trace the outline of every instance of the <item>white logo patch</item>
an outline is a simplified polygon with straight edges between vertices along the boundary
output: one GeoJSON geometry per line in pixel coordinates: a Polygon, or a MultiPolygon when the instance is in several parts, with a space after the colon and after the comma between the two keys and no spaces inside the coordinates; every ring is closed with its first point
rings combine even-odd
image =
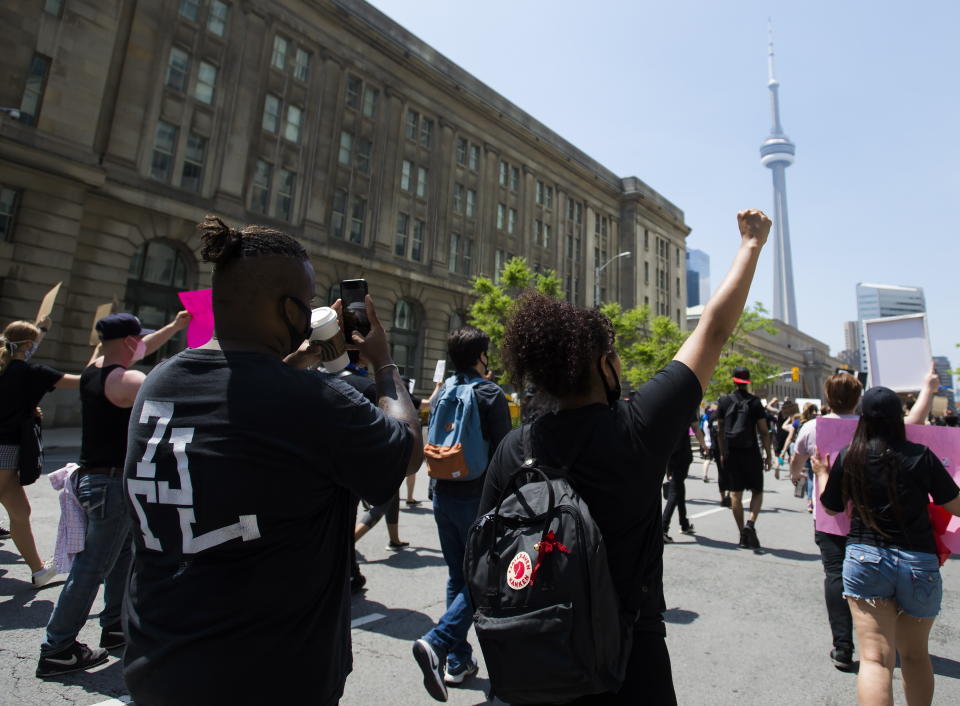
{"type": "Polygon", "coordinates": [[[526,587],[530,583],[532,572],[532,563],[529,556],[526,552],[520,551],[512,560],[508,566],[506,580],[509,587],[515,590],[520,590],[526,587]]]}

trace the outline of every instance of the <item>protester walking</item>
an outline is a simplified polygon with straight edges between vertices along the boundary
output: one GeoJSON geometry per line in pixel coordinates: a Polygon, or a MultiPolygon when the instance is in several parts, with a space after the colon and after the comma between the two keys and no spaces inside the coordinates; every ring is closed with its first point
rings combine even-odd
{"type": "Polygon", "coordinates": [[[16,321],[6,326],[0,338],[0,502],[8,513],[10,529],[0,532],[1,538],[11,538],[31,571],[31,585],[36,588],[46,585],[56,577],[57,570],[53,563],[42,561],[37,549],[30,522],[31,507],[23,486],[36,481],[42,450],[35,429],[40,423],[41,413],[38,405],[45,394],[55,389],[76,389],[80,382],[80,375],[67,374],[49,367],[28,362],[38,349],[52,323],[49,317],[35,323],[16,321]]]}
{"type": "Polygon", "coordinates": [[[895,392],[878,386],[863,394],[861,415],[851,444],[840,451],[835,460],[814,456],[814,470],[823,490],[819,498],[829,515],[841,514],[852,503],[851,521],[843,566],[843,591],[851,611],[861,651],[857,690],[860,705],[892,705],[892,676],[899,653],[905,697],[910,706],[931,705],[934,691],[934,676],[928,649],[929,634],[940,609],[943,590],[935,541],[928,511],[928,498],[960,517],[960,490],[939,459],[925,446],[907,441],[901,403],[895,392]]]}
{"type": "Polygon", "coordinates": [[[435,438],[437,424],[451,425],[463,423],[463,456],[477,458],[478,467],[461,476],[445,472],[444,456],[452,450],[436,449],[434,458],[429,444],[426,453],[432,488],[433,509],[443,556],[448,569],[446,589],[446,611],[435,626],[413,644],[413,655],[423,673],[424,687],[433,698],[444,702],[447,698],[447,685],[456,686],[477,672],[478,664],[467,639],[472,616],[463,573],[464,554],[468,530],[477,517],[487,464],[511,426],[508,404],[504,393],[497,384],[487,379],[489,335],[471,326],[463,326],[448,335],[447,352],[456,372],[433,397],[429,438],[435,438]],[[448,420],[444,411],[445,400],[461,410],[473,410],[474,417],[468,412],[448,420]]]}
{"type": "MultiPolygon", "coordinates": [[[[623,666],[620,688],[608,693],[584,694],[572,704],[676,704],[665,637],[662,568],[663,540],[659,494],[668,459],[712,376],[721,351],[742,310],[771,223],[763,213],[752,210],[737,214],[742,242],[731,269],[707,305],[697,327],[671,362],[627,401],[621,401],[620,362],[614,348],[614,333],[610,321],[595,309],[581,309],[536,293],[524,297],[508,325],[502,350],[510,377],[516,385],[532,384],[556,400],[558,409],[507,435],[488,469],[480,512],[493,511],[527,457],[524,446],[546,467],[562,469],[576,492],[584,499],[603,537],[610,574],[624,615],[630,615],[624,635],[633,645],[623,666]]],[[[522,662],[503,666],[526,684],[549,688],[568,678],[562,671],[572,655],[539,655],[532,653],[522,662]]],[[[530,575],[518,560],[509,566],[518,569],[500,591],[530,590],[530,575]],[[528,580],[514,581],[519,574],[528,580]]],[[[498,675],[491,672],[491,682],[496,693],[498,675]]]]}
{"type": "Polygon", "coordinates": [[[94,326],[101,340],[102,356],[95,359],[82,373],[79,381],[82,420],[80,466],[75,474],[76,494],[86,516],[84,548],[75,558],[66,582],[48,622],[36,673],[36,677],[45,678],[93,667],[106,661],[109,650],[120,648],[126,643],[120,621],[124,588],[130,565],[130,522],[126,512],[123,473],[131,408],[145,378],[142,372],[130,369],[135,363],[156,350],[189,324],[191,316],[183,310],[168,326],[156,331],[144,329],[136,316],[128,313],[111,314],[99,320],[94,326]],[[104,588],[104,609],[100,615],[101,635],[99,648],[91,648],[75,640],[86,621],[101,584],[104,588]]]}
{"type": "MultiPolygon", "coordinates": [[[[850,671],[853,667],[854,646],[852,620],[849,608],[843,594],[842,570],[849,520],[842,515],[838,519],[842,534],[818,527],[814,517],[814,539],[820,551],[824,574],[824,598],[833,641],[830,657],[834,666],[841,671],[850,671]]],[[[839,373],[826,378],[823,389],[824,399],[834,412],[823,416],[828,419],[854,419],[859,417],[855,412],[862,393],[862,386],[856,376],[849,373],[839,373]]],[[[806,469],[816,452],[816,422],[802,426],[796,442],[796,450],[790,461],[790,480],[795,483],[805,480],[806,469]]]]}
{"type": "Polygon", "coordinates": [[[760,545],[755,527],[762,505],[764,482],[764,471],[770,471],[772,459],[771,441],[765,411],[759,399],[748,391],[750,372],[746,367],[736,367],[732,374],[735,391],[719,400],[716,414],[718,421],[718,437],[731,495],[731,508],[739,533],[739,547],[760,550],[760,545]],[[743,493],[746,489],[751,491],[749,519],[744,524],[743,493]],[[758,434],[764,446],[765,458],[761,457],[758,439],[758,434]]]}
{"type": "Polygon", "coordinates": [[[701,456],[706,454],[706,446],[703,434],[698,423],[698,415],[695,413],[691,420],[689,427],[685,428],[679,438],[675,448],[668,461],[666,474],[668,481],[666,503],[663,513],[662,522],[664,543],[671,543],[675,540],[668,534],[674,510],[676,509],[682,534],[694,535],[695,527],[688,521],[685,497],[685,483],[693,458],[690,440],[691,430],[699,444],[701,456]]]}

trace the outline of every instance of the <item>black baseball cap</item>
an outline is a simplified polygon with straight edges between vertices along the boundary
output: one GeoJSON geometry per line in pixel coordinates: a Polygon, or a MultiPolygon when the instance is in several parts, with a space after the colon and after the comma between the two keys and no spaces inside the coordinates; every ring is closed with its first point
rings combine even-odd
{"type": "Polygon", "coordinates": [[[903,416],[903,405],[898,395],[889,388],[879,386],[869,389],[863,396],[861,404],[862,416],[877,419],[891,419],[903,416]]]}
{"type": "Polygon", "coordinates": [[[747,367],[737,367],[732,370],[732,375],[734,383],[746,384],[750,384],[750,373],[747,367]]]}
{"type": "Polygon", "coordinates": [[[131,313],[115,313],[104,317],[96,322],[95,328],[103,341],[112,340],[132,336],[143,336],[154,332],[154,330],[143,328],[139,319],[131,313]]]}

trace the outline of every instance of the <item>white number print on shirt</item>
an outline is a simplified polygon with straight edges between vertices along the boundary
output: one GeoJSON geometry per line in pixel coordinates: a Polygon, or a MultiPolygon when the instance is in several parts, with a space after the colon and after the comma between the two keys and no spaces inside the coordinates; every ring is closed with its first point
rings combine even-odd
{"type": "Polygon", "coordinates": [[[174,415],[174,403],[145,400],[139,418],[139,424],[149,424],[151,419],[157,419],[153,434],[146,446],[142,460],[136,464],[136,477],[127,479],[127,490],[137,514],[146,548],[162,551],[161,542],[152,532],[149,526],[146,509],[148,503],[177,506],[182,537],[182,550],[184,554],[195,554],[228,541],[239,538],[248,541],[259,538],[260,534],[256,515],[240,515],[236,523],[195,536],[193,526],[196,522],[193,501],[193,491],[186,447],[193,441],[194,427],[170,429],[169,442],[172,447],[179,480],[179,487],[170,487],[169,481],[155,481],[156,465],[154,457],[167,432],[167,428],[174,415]]]}

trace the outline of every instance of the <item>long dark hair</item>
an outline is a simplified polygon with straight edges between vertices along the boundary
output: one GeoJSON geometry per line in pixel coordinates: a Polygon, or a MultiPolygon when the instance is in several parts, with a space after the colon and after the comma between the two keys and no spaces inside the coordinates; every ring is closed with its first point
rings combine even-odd
{"type": "Polygon", "coordinates": [[[843,468],[843,499],[852,501],[861,518],[868,527],[885,537],[890,535],[880,527],[874,515],[867,489],[866,468],[869,457],[873,456],[877,461],[881,481],[887,492],[887,504],[893,507],[897,520],[902,528],[904,524],[897,482],[898,472],[904,459],[897,449],[906,441],[903,418],[899,416],[878,418],[861,416],[852,441],[845,456],[843,468]]]}

